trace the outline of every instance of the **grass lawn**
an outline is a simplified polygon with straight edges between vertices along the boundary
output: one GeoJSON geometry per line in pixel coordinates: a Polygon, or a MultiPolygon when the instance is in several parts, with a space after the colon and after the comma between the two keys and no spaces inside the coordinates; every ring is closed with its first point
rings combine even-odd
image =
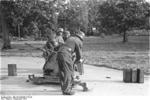
{"type": "Polygon", "coordinates": [[[149,50],[149,36],[130,36],[129,38],[129,42],[124,44],[120,41],[122,41],[122,38],[120,37],[111,37],[109,36],[104,38],[96,37],[92,37],[86,38],[84,45],[84,51],[83,55],[86,59],[86,63],[89,64],[95,65],[101,67],[106,67],[118,69],[122,69],[128,66],[132,67],[130,68],[135,68],[140,67],[144,68],[144,70],[146,74],[150,73],[149,58],[148,54],[149,50]]]}
{"type": "MultiPolygon", "coordinates": [[[[90,64],[95,65],[99,67],[107,67],[111,68],[120,69],[124,68],[128,65],[133,68],[141,67],[145,69],[144,70],[146,74],[150,74],[149,57],[148,53],[149,51],[149,36],[130,36],[129,38],[129,42],[124,44],[122,42],[122,37],[116,36],[106,36],[105,38],[97,37],[86,37],[84,43],[83,52],[83,56],[86,60],[85,61],[86,64],[90,64]]],[[[28,43],[32,44],[36,47],[41,47],[44,45],[45,41],[13,41],[12,43],[12,47],[13,49],[1,52],[1,56],[26,56],[41,57],[42,53],[42,52],[33,48],[24,45],[24,43],[28,43]]],[[[0,42],[0,46],[2,46],[2,42],[0,42]]]]}

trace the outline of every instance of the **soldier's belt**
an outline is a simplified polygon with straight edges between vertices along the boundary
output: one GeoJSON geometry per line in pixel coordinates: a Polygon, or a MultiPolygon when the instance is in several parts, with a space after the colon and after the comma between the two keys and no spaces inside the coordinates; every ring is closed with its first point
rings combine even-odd
{"type": "Polygon", "coordinates": [[[73,52],[71,48],[67,48],[68,51],[72,53],[73,52]]]}
{"type": "Polygon", "coordinates": [[[73,50],[69,47],[65,47],[65,51],[66,50],[71,53],[73,53],[73,50]]]}

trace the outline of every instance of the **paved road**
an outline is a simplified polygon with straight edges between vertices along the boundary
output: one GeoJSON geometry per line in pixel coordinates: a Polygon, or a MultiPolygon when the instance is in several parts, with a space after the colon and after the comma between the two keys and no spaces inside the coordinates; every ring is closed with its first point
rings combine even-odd
{"type": "MultiPolygon", "coordinates": [[[[33,74],[41,75],[42,73],[42,68],[44,61],[45,60],[41,58],[25,57],[2,57],[1,60],[1,73],[0,77],[1,85],[1,90],[2,88],[1,94],[16,95],[61,95],[60,86],[56,85],[35,85],[29,82],[26,82],[28,73],[29,74],[33,74]],[[11,63],[17,64],[17,66],[18,76],[14,77],[8,77],[7,74],[7,64],[13,64],[11,63]]],[[[145,76],[145,83],[143,84],[123,83],[122,80],[122,71],[115,70],[102,67],[97,67],[89,65],[84,65],[85,69],[85,75],[81,78],[85,81],[86,81],[90,90],[89,92],[82,92],[82,88],[78,86],[73,90],[76,90],[77,91],[75,95],[80,95],[80,96],[84,95],[93,96],[107,96],[134,95],[142,95],[140,96],[146,95],[150,95],[150,87],[149,80],[150,76],[145,76]]]]}

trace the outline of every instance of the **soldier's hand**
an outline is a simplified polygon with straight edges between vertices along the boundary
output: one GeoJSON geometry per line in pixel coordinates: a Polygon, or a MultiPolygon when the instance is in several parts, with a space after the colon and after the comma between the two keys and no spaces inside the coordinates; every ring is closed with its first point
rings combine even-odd
{"type": "Polygon", "coordinates": [[[78,60],[73,63],[76,64],[80,63],[80,60],[78,60]]]}

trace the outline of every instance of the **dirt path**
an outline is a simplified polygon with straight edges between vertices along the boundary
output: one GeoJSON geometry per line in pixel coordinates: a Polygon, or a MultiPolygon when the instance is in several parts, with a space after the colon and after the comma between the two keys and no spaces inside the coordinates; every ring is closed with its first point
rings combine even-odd
{"type": "MultiPolygon", "coordinates": [[[[26,82],[28,73],[29,74],[33,74],[33,73],[38,75],[42,74],[42,67],[44,63],[44,59],[43,58],[31,57],[1,57],[1,75],[0,73],[1,89],[2,89],[1,94],[18,95],[61,95],[60,86],[56,85],[34,85],[29,82],[26,82]],[[18,76],[16,77],[8,77],[7,74],[7,64],[11,64],[12,63],[18,64],[17,65],[18,76]]],[[[85,75],[81,78],[85,81],[86,81],[90,90],[89,92],[82,92],[82,88],[80,87],[76,87],[75,90],[77,91],[75,95],[86,95],[91,96],[95,95],[98,96],[102,96],[107,95],[105,96],[114,95],[148,95],[150,92],[149,86],[150,88],[149,80],[150,76],[145,76],[145,83],[143,84],[123,83],[122,80],[122,71],[115,70],[102,67],[97,67],[89,65],[84,65],[85,69],[85,75]]]]}

